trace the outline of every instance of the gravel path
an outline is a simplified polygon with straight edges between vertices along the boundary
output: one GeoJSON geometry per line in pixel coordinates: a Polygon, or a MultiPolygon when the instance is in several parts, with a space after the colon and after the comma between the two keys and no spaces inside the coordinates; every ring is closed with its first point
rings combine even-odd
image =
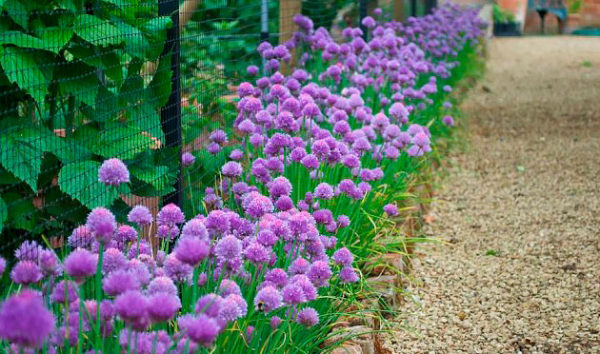
{"type": "Polygon", "coordinates": [[[512,39],[494,39],[490,44],[490,57],[487,75],[472,92],[464,107],[469,119],[470,144],[465,153],[451,159],[450,177],[445,180],[431,215],[433,222],[426,227],[425,233],[443,242],[420,247],[415,263],[415,282],[409,290],[412,295],[396,324],[398,331],[387,339],[386,347],[396,353],[600,353],[600,40],[593,38],[559,37],[528,37],[512,39]]]}

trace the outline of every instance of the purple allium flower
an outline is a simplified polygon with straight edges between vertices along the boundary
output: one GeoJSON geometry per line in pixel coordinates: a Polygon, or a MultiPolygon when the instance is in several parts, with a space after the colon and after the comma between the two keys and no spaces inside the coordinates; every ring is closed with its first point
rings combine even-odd
{"type": "Polygon", "coordinates": [[[354,260],[354,257],[350,251],[345,247],[339,249],[333,254],[332,258],[336,264],[344,266],[348,266],[352,264],[354,260]]]}
{"type": "Polygon", "coordinates": [[[131,325],[138,326],[146,323],[148,315],[148,307],[149,307],[147,298],[140,292],[136,290],[128,290],[117,297],[114,302],[114,307],[115,311],[123,321],[131,325]]]}
{"type": "Polygon", "coordinates": [[[40,253],[39,264],[41,270],[42,270],[43,274],[48,276],[50,275],[54,276],[60,274],[61,270],[61,265],[59,261],[57,256],[53,250],[44,250],[40,253]]]}
{"type": "Polygon", "coordinates": [[[318,287],[322,287],[327,286],[329,280],[332,275],[332,272],[330,268],[328,263],[324,261],[315,261],[310,267],[307,273],[307,275],[314,285],[318,287]]]}
{"type": "Polygon", "coordinates": [[[31,261],[35,263],[39,262],[39,258],[42,251],[43,251],[43,247],[39,245],[36,241],[24,241],[15,252],[15,256],[18,260],[23,261],[31,261]]]}
{"type": "Polygon", "coordinates": [[[130,290],[140,290],[140,283],[138,279],[134,273],[124,269],[120,269],[113,272],[104,277],[102,281],[104,291],[107,295],[112,296],[116,296],[130,290]]]}
{"type": "Polygon", "coordinates": [[[207,257],[210,251],[210,248],[206,241],[200,239],[196,237],[181,237],[178,241],[174,251],[178,259],[182,262],[190,265],[196,267],[201,261],[207,257]]]}
{"type": "Polygon", "coordinates": [[[310,280],[306,275],[302,274],[298,274],[291,278],[291,282],[299,285],[302,289],[306,297],[307,301],[311,301],[316,299],[318,294],[317,295],[317,290],[310,280]]]}
{"type": "Polygon", "coordinates": [[[293,275],[298,274],[303,274],[307,272],[310,266],[309,262],[303,258],[296,258],[290,265],[288,269],[289,273],[293,275]]]}
{"type": "Polygon", "coordinates": [[[259,72],[259,68],[258,67],[254,65],[251,65],[247,67],[247,73],[252,76],[256,76],[258,73],[259,72]]]}
{"type": "Polygon", "coordinates": [[[181,162],[184,167],[186,167],[190,166],[194,164],[196,158],[195,157],[192,153],[188,152],[184,152],[181,157],[181,162]]]}
{"type": "Polygon", "coordinates": [[[140,226],[146,226],[152,223],[153,217],[149,209],[142,205],[135,205],[131,210],[128,215],[128,221],[136,224],[140,226]]]}
{"type": "Polygon", "coordinates": [[[257,242],[253,242],[244,249],[244,254],[245,258],[252,262],[257,264],[269,262],[270,258],[270,251],[266,248],[257,242]]]}
{"type": "Polygon", "coordinates": [[[78,282],[84,280],[84,278],[95,274],[98,260],[97,255],[93,254],[87,250],[79,248],[69,254],[64,261],[64,266],[66,274],[75,278],[78,282]]]}
{"type": "Polygon", "coordinates": [[[261,218],[264,215],[273,211],[273,205],[270,199],[264,196],[257,192],[251,192],[244,195],[242,199],[242,207],[247,215],[257,219],[261,218]]]}
{"type": "Polygon", "coordinates": [[[224,299],[220,296],[214,293],[210,293],[201,297],[197,302],[195,306],[195,313],[203,313],[211,317],[215,318],[218,316],[220,305],[223,300],[224,299]]]}
{"type": "Polygon", "coordinates": [[[270,270],[265,274],[265,280],[276,285],[280,287],[283,287],[287,282],[288,277],[286,273],[283,269],[279,268],[275,268],[270,270]]]}
{"type": "Polygon", "coordinates": [[[150,281],[151,275],[147,265],[138,259],[132,259],[128,262],[127,267],[128,271],[135,275],[139,282],[143,285],[147,285],[150,281]]]}
{"type": "Polygon", "coordinates": [[[347,227],[350,223],[350,220],[348,216],[344,215],[339,215],[337,219],[337,221],[338,227],[343,228],[347,227]]]}
{"type": "Polygon", "coordinates": [[[246,96],[252,96],[254,92],[254,88],[251,83],[247,82],[242,82],[238,87],[238,96],[242,98],[246,96]]]}
{"type": "Polygon", "coordinates": [[[125,164],[119,159],[115,158],[110,158],[112,159],[105,160],[101,166],[98,171],[98,181],[107,185],[117,186],[123,183],[130,183],[130,175],[128,170],[125,164]]]}
{"type": "Polygon", "coordinates": [[[447,115],[442,118],[443,125],[444,123],[447,126],[454,126],[454,120],[452,116],[448,115],[447,115]]]}
{"type": "Polygon", "coordinates": [[[160,276],[153,279],[149,284],[147,288],[148,294],[153,294],[161,292],[166,293],[173,295],[177,295],[178,291],[177,288],[170,277],[160,276]]]}
{"type": "Polygon", "coordinates": [[[244,155],[243,151],[242,151],[238,149],[234,149],[230,154],[229,158],[230,157],[233,160],[238,161],[242,159],[244,155]]]}
{"type": "Polygon", "coordinates": [[[212,155],[215,155],[219,153],[221,151],[221,147],[219,144],[212,142],[214,143],[210,143],[207,147],[207,151],[212,155]]]}
{"type": "Polygon", "coordinates": [[[10,277],[13,282],[27,286],[33,283],[36,283],[42,279],[42,274],[40,269],[37,264],[28,260],[20,261],[15,265],[10,274],[10,277]]]}
{"type": "Polygon", "coordinates": [[[308,328],[313,326],[319,323],[319,320],[318,313],[314,308],[309,307],[302,309],[298,314],[296,320],[296,322],[308,328]]]}
{"type": "Polygon", "coordinates": [[[333,188],[327,183],[320,183],[315,189],[314,196],[318,198],[325,199],[327,200],[333,198],[334,194],[333,188]]]}
{"type": "Polygon", "coordinates": [[[183,316],[178,319],[178,323],[182,330],[188,335],[191,340],[200,345],[208,347],[215,341],[220,329],[218,323],[212,318],[204,314],[200,314],[196,316],[190,315],[183,316]]]}
{"type": "Polygon", "coordinates": [[[137,240],[138,234],[136,230],[132,227],[128,225],[120,225],[117,230],[114,238],[116,242],[124,243],[133,241],[137,240]]]}
{"type": "Polygon", "coordinates": [[[212,132],[211,132],[209,136],[209,140],[217,144],[224,144],[228,142],[228,138],[226,133],[222,130],[216,130],[212,132]]]}
{"type": "Polygon", "coordinates": [[[398,215],[398,209],[396,205],[394,204],[386,204],[383,208],[384,212],[389,216],[394,216],[398,215]]]}
{"type": "Polygon", "coordinates": [[[185,222],[185,217],[183,213],[180,208],[176,205],[172,203],[166,205],[158,212],[157,219],[157,223],[164,225],[171,225],[180,224],[185,222]]]}
{"type": "Polygon", "coordinates": [[[165,292],[160,292],[152,294],[148,298],[148,313],[152,321],[156,323],[160,322],[164,322],[169,320],[175,316],[175,315],[181,307],[181,303],[178,296],[165,292]]]}
{"type": "Polygon", "coordinates": [[[208,236],[208,232],[204,224],[204,222],[199,219],[195,218],[188,221],[183,227],[181,231],[181,238],[188,237],[196,237],[202,239],[206,239],[208,236]]]}
{"type": "Polygon", "coordinates": [[[286,211],[292,209],[294,206],[293,202],[291,198],[285,195],[280,197],[279,197],[275,203],[275,207],[281,211],[286,211]]]}
{"type": "Polygon", "coordinates": [[[44,342],[54,329],[55,323],[55,319],[52,313],[44,306],[41,295],[33,290],[25,289],[19,293],[11,296],[5,302],[0,305],[0,338],[4,339],[14,344],[22,347],[41,348],[44,342]]]}
{"type": "Polygon", "coordinates": [[[70,281],[62,280],[55,285],[50,296],[50,301],[54,303],[58,303],[63,304],[67,303],[72,303],[78,299],[76,284],[70,281]],[[65,283],[67,284],[66,289],[65,288],[65,283]]]}
{"type": "Polygon", "coordinates": [[[91,211],[88,215],[87,219],[86,224],[87,229],[93,234],[97,241],[104,244],[109,243],[111,239],[117,228],[117,225],[115,217],[112,212],[105,208],[101,207],[97,207],[91,211]]]}
{"type": "Polygon", "coordinates": [[[68,244],[72,247],[76,248],[79,247],[83,248],[87,248],[91,247],[94,238],[85,225],[81,225],[74,229],[72,233],[68,238],[68,244]]]}
{"type": "Polygon", "coordinates": [[[281,196],[289,196],[292,190],[292,185],[288,179],[282,176],[279,176],[272,181],[268,183],[268,187],[270,195],[275,199],[279,198],[281,196]]]}
{"type": "MultiPolygon", "coordinates": [[[[235,299],[235,297],[240,295],[232,295],[228,296],[221,301],[219,308],[219,312],[217,317],[219,321],[226,323],[234,321],[239,318],[243,317],[243,313],[242,309],[238,303],[235,299]]],[[[242,301],[245,303],[242,297],[242,301]]]]}
{"type": "Polygon", "coordinates": [[[282,301],[283,299],[281,294],[278,290],[271,286],[267,286],[258,291],[255,297],[254,302],[254,306],[258,311],[262,311],[266,313],[270,312],[282,306],[282,301]]]}
{"type": "Polygon", "coordinates": [[[242,247],[241,241],[232,235],[228,235],[219,240],[215,248],[215,254],[220,258],[224,260],[230,260],[241,257],[242,247]]]}
{"type": "Polygon", "coordinates": [[[355,282],[359,280],[359,277],[355,270],[350,266],[344,266],[341,270],[339,276],[340,274],[340,278],[343,283],[350,283],[355,282]]]}
{"type": "Polygon", "coordinates": [[[314,170],[318,169],[320,164],[318,159],[315,155],[311,154],[309,154],[300,160],[302,161],[300,161],[302,165],[308,169],[310,169],[314,170]]]}
{"type": "Polygon", "coordinates": [[[232,294],[239,295],[241,295],[241,290],[237,283],[235,281],[228,279],[223,279],[220,284],[219,287],[219,292],[222,297],[225,297],[232,294]]]}
{"type": "Polygon", "coordinates": [[[0,256],[0,277],[2,276],[6,268],[6,262],[4,258],[0,256]]]}
{"type": "Polygon", "coordinates": [[[285,303],[289,305],[293,305],[306,302],[306,296],[302,288],[299,284],[293,283],[285,286],[282,290],[282,297],[285,303]]]}
{"type": "Polygon", "coordinates": [[[276,316],[272,316],[270,320],[270,325],[273,330],[274,330],[279,327],[282,321],[280,317],[276,316]]]}

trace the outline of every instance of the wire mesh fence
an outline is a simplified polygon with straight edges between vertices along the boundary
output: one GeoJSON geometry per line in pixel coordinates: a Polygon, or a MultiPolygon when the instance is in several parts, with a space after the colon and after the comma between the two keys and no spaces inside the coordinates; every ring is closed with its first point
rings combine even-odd
{"type": "Polygon", "coordinates": [[[409,12],[409,1],[321,0],[97,0],[6,0],[0,2],[0,184],[0,254],[7,256],[25,239],[36,239],[60,247],[75,227],[83,223],[89,210],[99,206],[109,207],[116,215],[119,222],[124,222],[131,205],[144,204],[155,212],[162,203],[177,202],[189,214],[200,213],[205,189],[215,183],[219,168],[232,151],[226,146],[219,152],[208,153],[209,132],[220,128],[233,137],[233,122],[236,117],[236,84],[252,79],[252,70],[261,71],[264,65],[255,49],[263,40],[277,46],[290,39],[294,31],[293,16],[300,13],[312,18],[316,27],[326,27],[335,37],[347,26],[356,26],[364,16],[377,6],[396,19],[409,12]],[[120,158],[129,166],[131,183],[116,188],[98,182],[98,167],[109,158],[120,158]],[[180,155],[185,152],[192,154],[196,162],[182,166],[180,155]]]}

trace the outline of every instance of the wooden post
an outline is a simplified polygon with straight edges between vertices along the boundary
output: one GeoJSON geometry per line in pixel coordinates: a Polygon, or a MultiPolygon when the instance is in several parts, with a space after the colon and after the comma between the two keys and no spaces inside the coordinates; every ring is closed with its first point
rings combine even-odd
{"type": "MultiPolygon", "coordinates": [[[[301,13],[302,5],[300,0],[280,0],[279,23],[279,43],[282,44],[291,39],[293,34],[296,29],[293,19],[294,16],[301,13]]],[[[292,52],[292,61],[289,63],[282,62],[280,70],[283,74],[288,74],[292,67],[295,55],[292,52]]]]}

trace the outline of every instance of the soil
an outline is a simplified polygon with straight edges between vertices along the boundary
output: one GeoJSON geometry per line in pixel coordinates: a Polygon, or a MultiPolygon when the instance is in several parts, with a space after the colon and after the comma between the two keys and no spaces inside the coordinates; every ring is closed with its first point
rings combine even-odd
{"type": "Polygon", "coordinates": [[[472,91],[463,105],[467,117],[468,147],[450,158],[449,176],[442,181],[442,189],[433,205],[425,233],[438,243],[421,244],[415,259],[414,280],[408,289],[407,303],[386,341],[386,347],[394,353],[600,353],[600,39],[568,36],[493,39],[490,43],[486,75],[472,91]]]}

